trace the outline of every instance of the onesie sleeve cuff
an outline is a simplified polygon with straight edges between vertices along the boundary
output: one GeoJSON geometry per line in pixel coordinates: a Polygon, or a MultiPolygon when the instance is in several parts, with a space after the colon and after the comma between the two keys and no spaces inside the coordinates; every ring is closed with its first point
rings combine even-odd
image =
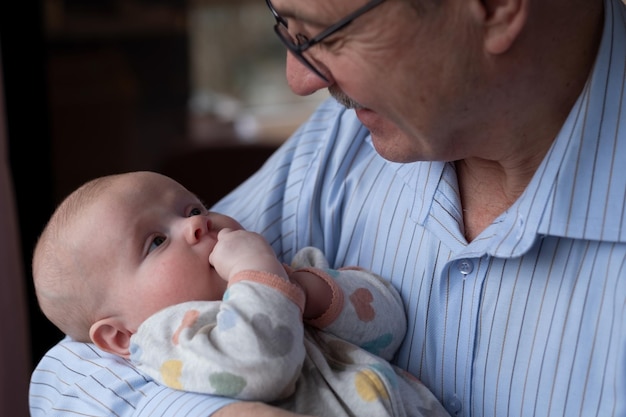
{"type": "Polygon", "coordinates": [[[321,330],[334,322],[343,310],[344,302],[344,295],[342,289],[332,277],[321,269],[312,267],[296,269],[299,271],[303,271],[311,273],[317,276],[326,282],[327,285],[331,288],[332,296],[331,302],[327,310],[317,318],[309,319],[305,320],[306,323],[321,330]]]}
{"type": "Polygon", "coordinates": [[[268,272],[252,270],[246,270],[238,273],[229,280],[229,287],[239,282],[244,281],[254,282],[265,285],[272,288],[281,293],[295,304],[297,305],[301,312],[304,311],[304,307],[306,298],[303,289],[297,285],[285,280],[279,276],[268,272]]]}

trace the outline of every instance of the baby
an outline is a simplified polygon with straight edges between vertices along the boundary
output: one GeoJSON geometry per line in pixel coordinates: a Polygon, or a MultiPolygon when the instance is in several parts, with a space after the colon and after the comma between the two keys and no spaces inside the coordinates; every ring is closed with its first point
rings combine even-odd
{"type": "Polygon", "coordinates": [[[236,220],[207,210],[198,198],[173,179],[153,172],[135,172],[98,178],[83,185],[63,201],[52,216],[39,239],[33,258],[33,276],[41,310],[59,329],[76,341],[91,342],[103,350],[130,359],[141,372],[170,387],[245,400],[265,401],[297,413],[313,415],[354,416],[446,416],[446,412],[431,393],[413,377],[389,363],[406,332],[404,310],[398,293],[383,279],[358,268],[330,269],[324,255],[317,249],[307,247],[296,254],[291,266],[282,265],[263,236],[244,230],[236,220]]]}

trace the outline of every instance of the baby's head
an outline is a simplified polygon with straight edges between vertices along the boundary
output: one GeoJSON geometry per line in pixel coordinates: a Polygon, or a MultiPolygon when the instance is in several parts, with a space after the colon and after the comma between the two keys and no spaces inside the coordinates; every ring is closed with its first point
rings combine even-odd
{"type": "Polygon", "coordinates": [[[208,211],[197,197],[171,178],[152,172],[134,172],[99,178],[84,184],[64,200],[55,211],[38,240],[33,257],[33,275],[37,297],[42,311],[61,331],[78,341],[92,341],[105,350],[127,357],[130,337],[148,316],[169,305],[192,300],[216,300],[222,297],[226,284],[207,261],[216,241],[217,233],[223,228],[241,229],[240,225],[232,218],[208,211]]]}
{"type": "Polygon", "coordinates": [[[40,307],[49,320],[65,333],[78,341],[89,341],[89,329],[104,301],[103,292],[107,278],[107,270],[96,269],[102,255],[89,250],[84,241],[86,235],[95,225],[89,225],[94,215],[94,209],[102,199],[106,199],[110,189],[116,181],[116,177],[111,176],[96,179],[81,186],[66,198],[56,209],[39,238],[34,251],[32,268],[36,293],[40,307]]]}

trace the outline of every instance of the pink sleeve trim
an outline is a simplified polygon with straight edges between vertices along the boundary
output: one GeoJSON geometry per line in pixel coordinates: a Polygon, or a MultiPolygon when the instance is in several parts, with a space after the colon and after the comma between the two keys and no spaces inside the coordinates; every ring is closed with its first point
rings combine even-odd
{"type": "Polygon", "coordinates": [[[303,289],[296,285],[274,274],[262,271],[246,270],[238,273],[229,280],[229,287],[234,284],[241,281],[250,281],[266,285],[280,292],[298,306],[301,312],[304,310],[305,300],[305,295],[303,289]]]}
{"type": "Polygon", "coordinates": [[[323,280],[330,286],[332,293],[332,298],[328,309],[323,314],[316,318],[304,320],[306,323],[321,330],[334,322],[340,314],[344,305],[344,295],[341,288],[332,277],[322,270],[314,267],[308,267],[306,268],[299,268],[298,271],[305,271],[313,274],[319,277],[323,280]]]}

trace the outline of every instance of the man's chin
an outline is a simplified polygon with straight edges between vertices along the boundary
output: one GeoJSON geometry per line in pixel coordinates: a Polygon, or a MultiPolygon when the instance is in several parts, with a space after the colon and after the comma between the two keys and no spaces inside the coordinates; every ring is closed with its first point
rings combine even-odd
{"type": "Polygon", "coordinates": [[[381,119],[375,112],[366,108],[356,108],[354,110],[358,119],[360,120],[363,125],[367,127],[370,131],[376,127],[377,122],[381,119]]]}
{"type": "Polygon", "coordinates": [[[380,137],[376,134],[372,134],[372,143],[374,148],[379,155],[384,159],[391,162],[400,163],[411,162],[411,160],[407,160],[407,156],[406,153],[401,152],[398,148],[393,145],[392,141],[385,137],[380,137]]]}
{"type": "Polygon", "coordinates": [[[402,163],[413,162],[421,158],[414,156],[410,138],[394,124],[378,115],[374,112],[367,110],[357,110],[357,116],[363,125],[369,130],[373,146],[378,154],[383,158],[389,161],[402,163]]]}

